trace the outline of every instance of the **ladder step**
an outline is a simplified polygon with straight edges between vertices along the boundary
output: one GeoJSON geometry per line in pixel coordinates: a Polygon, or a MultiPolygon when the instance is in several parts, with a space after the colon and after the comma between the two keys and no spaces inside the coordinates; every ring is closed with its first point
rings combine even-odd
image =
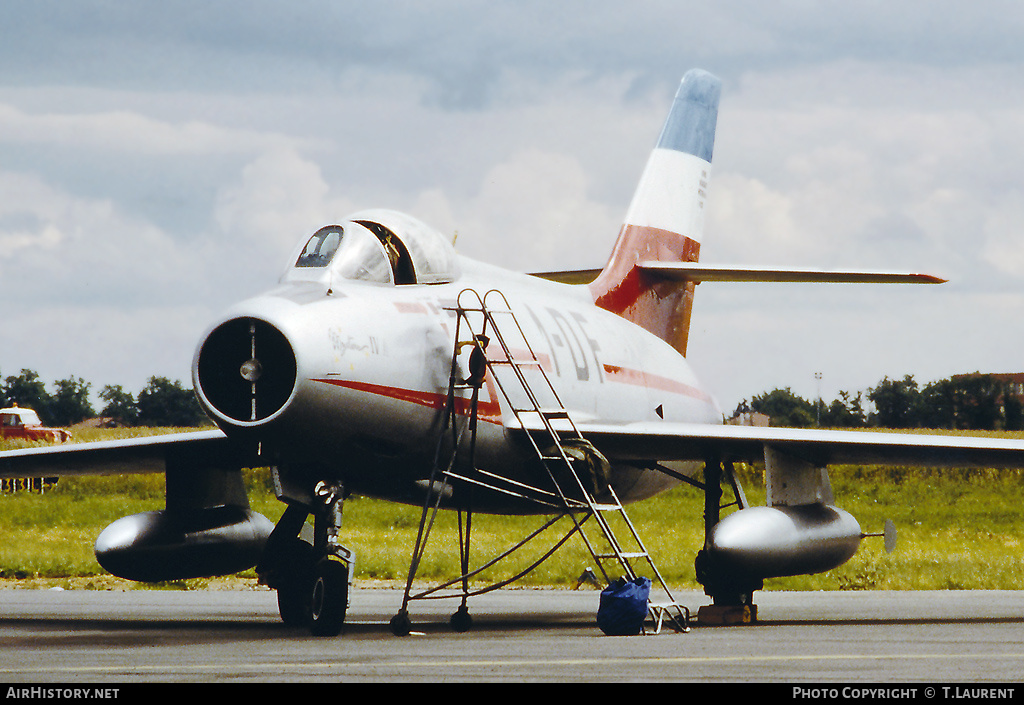
{"type": "Polygon", "coordinates": [[[649,600],[648,605],[650,609],[661,610],[666,610],[674,608],[678,609],[682,609],[682,605],[674,601],[660,602],[656,602],[652,600],[649,600]]]}
{"type": "Polygon", "coordinates": [[[689,632],[689,617],[688,610],[684,607],[675,602],[661,603],[654,603],[649,601],[649,611],[655,622],[654,633],[659,634],[667,618],[671,622],[675,624],[685,632],[689,632]],[[681,624],[671,612],[675,610],[682,619],[681,624]]]}
{"type": "Polygon", "coordinates": [[[538,414],[544,418],[551,419],[569,419],[570,417],[568,410],[556,408],[514,408],[513,411],[516,414],[538,414]]]}
{"type": "Polygon", "coordinates": [[[535,413],[539,413],[543,416],[550,419],[561,418],[569,419],[569,412],[563,408],[542,408],[540,409],[532,409],[526,411],[532,411],[535,413]]]}
{"type": "Polygon", "coordinates": [[[567,454],[566,455],[554,454],[550,454],[548,455],[543,455],[539,456],[541,460],[550,461],[563,461],[563,462],[567,460],[571,463],[579,460],[567,454]]]}
{"type": "Polygon", "coordinates": [[[512,365],[522,367],[527,367],[531,366],[540,367],[541,365],[540,360],[500,359],[493,359],[488,361],[492,365],[512,365]]]}
{"type": "MultiPolygon", "coordinates": [[[[600,546],[611,553],[600,554],[587,536],[582,536],[592,557],[603,567],[615,560],[627,574],[633,575],[633,561],[645,561],[660,582],[668,600],[647,601],[658,632],[666,620],[688,629],[688,611],[675,603],[646,548],[635,531],[625,509],[610,487],[598,503],[581,476],[577,454],[571,445],[584,439],[551,383],[545,366],[536,355],[500,290],[493,294],[506,309],[489,309],[477,292],[469,290],[475,297],[479,307],[463,306],[461,293],[455,308],[445,308],[457,312],[459,326],[466,324],[473,339],[464,343],[479,345],[479,336],[474,329],[478,319],[470,314],[483,314],[482,329],[500,348],[491,347],[495,359],[487,359],[486,363],[505,402],[525,429],[527,419],[544,438],[533,445],[536,455],[554,478],[566,470],[579,482],[582,497],[563,494],[556,481],[560,506],[568,513],[584,515],[575,528],[583,535],[582,523],[598,512],[619,512],[635,541],[624,544],[617,539],[612,525],[620,522],[609,517],[597,517],[587,528],[604,535],[606,542],[600,546]],[[510,320],[513,337],[508,340],[500,329],[506,320],[510,320]],[[521,391],[525,396],[507,391],[506,385],[514,385],[513,391],[521,391]],[[510,368],[515,375],[505,374],[505,368],[510,368]],[[543,428],[537,427],[537,418],[543,422],[543,428]],[[529,404],[529,408],[516,408],[520,404],[529,404]],[[633,550],[619,550],[625,544],[633,550]]],[[[452,389],[464,390],[471,387],[456,376],[457,368],[453,356],[452,389]]],[[[463,342],[456,342],[455,354],[462,349],[463,342]]],[[[458,477],[444,472],[441,478],[458,477]]],[[[448,404],[455,405],[453,392],[448,404]]],[[[462,338],[457,327],[456,338],[462,338]]]]}

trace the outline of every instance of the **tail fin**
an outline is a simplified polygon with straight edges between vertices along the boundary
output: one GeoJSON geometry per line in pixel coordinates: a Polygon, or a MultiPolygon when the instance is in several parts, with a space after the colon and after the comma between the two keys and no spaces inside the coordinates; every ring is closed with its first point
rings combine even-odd
{"type": "Polygon", "coordinates": [[[609,261],[590,288],[597,305],[630,320],[663,339],[685,356],[694,289],[694,282],[673,282],[638,267],[641,262],[697,262],[703,230],[705,193],[709,179],[721,86],[719,79],[702,70],[692,70],[684,76],[657,144],[649,158],[609,261]]]}

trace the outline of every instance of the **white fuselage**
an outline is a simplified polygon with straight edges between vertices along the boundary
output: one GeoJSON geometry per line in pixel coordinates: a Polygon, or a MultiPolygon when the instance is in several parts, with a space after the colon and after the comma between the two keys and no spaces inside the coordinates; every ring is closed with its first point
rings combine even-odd
{"type": "MultiPolygon", "coordinates": [[[[559,284],[460,258],[460,276],[450,283],[397,286],[350,281],[334,284],[328,294],[303,284],[289,284],[235,306],[223,319],[260,319],[282,332],[295,355],[295,383],[288,401],[271,414],[254,421],[227,417],[203,395],[203,379],[197,374],[196,387],[214,418],[228,435],[250,437],[281,452],[277,461],[284,466],[315,464],[322,473],[337,477],[354,491],[401,501],[423,501],[415,483],[430,478],[447,399],[457,324],[456,305],[476,304],[473,292],[501,291],[524,334],[507,334],[512,349],[530,346],[573,420],[612,422],[667,420],[679,422],[719,423],[723,417],[710,396],[703,391],[685,359],[666,343],[624,319],[595,306],[586,287],[559,284]]],[[[513,414],[490,373],[480,391],[475,464],[489,471],[526,482],[536,481],[530,449],[514,442],[505,428],[513,414]]],[[[629,467],[614,467],[612,481],[624,502],[644,498],[675,484],[662,473],[629,467]]],[[[498,502],[488,507],[492,511],[514,510],[498,502]]],[[[472,336],[464,327],[459,337],[466,341],[472,336]]],[[[501,331],[516,330],[512,319],[501,331]]],[[[459,375],[466,374],[460,358],[459,375]]],[[[512,350],[516,358],[527,352],[512,350]]]]}

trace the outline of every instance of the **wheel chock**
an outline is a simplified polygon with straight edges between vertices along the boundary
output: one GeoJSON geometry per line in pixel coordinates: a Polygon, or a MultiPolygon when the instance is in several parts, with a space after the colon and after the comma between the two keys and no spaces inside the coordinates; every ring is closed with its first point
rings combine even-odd
{"type": "Polygon", "coordinates": [[[698,608],[697,620],[700,625],[730,625],[755,623],[757,619],[757,605],[705,605],[698,608]]]}

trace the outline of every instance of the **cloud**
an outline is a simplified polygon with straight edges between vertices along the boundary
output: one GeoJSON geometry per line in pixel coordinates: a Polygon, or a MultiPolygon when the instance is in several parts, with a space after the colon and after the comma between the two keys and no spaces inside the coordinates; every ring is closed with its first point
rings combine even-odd
{"type": "Polygon", "coordinates": [[[981,256],[992,267],[1019,280],[1024,272],[1024,238],[1021,234],[1021,226],[1024,222],[1024,206],[1019,196],[1000,198],[987,210],[977,228],[982,235],[981,256]]]}
{"type": "Polygon", "coordinates": [[[397,0],[358,4],[318,0],[285,6],[264,0],[137,7],[84,0],[71,5],[49,1],[12,4],[0,29],[0,59],[12,81],[30,85],[64,83],[146,90],[155,84],[174,90],[273,92],[313,92],[352,72],[391,73],[425,78],[423,101],[453,110],[480,110],[492,107],[508,72],[522,72],[541,85],[567,71],[585,71],[597,76],[629,72],[640,82],[672,83],[687,66],[701,65],[734,80],[751,67],[772,71],[844,59],[884,65],[896,64],[941,67],[1020,64],[1024,49],[1019,39],[1024,28],[1024,12],[1011,0],[980,0],[968,6],[911,0],[905,2],[810,5],[803,2],[766,3],[741,0],[681,5],[670,0],[636,0],[625,11],[621,3],[566,0],[557,4],[535,1],[504,4],[441,0],[426,5],[397,0]]]}
{"type": "Polygon", "coordinates": [[[253,287],[270,287],[284,270],[288,254],[318,228],[326,224],[338,222],[357,209],[354,204],[332,193],[318,165],[294,151],[286,149],[266,152],[246,165],[235,182],[225,185],[218,194],[213,215],[216,225],[215,233],[203,248],[205,260],[231,262],[231,271],[221,273],[219,286],[226,295],[234,285],[237,291],[251,291],[253,287]]]}
{"type": "MultiPolygon", "coordinates": [[[[929,269],[983,286],[993,272],[992,260],[981,256],[990,246],[1012,236],[998,234],[993,214],[1006,213],[1002,226],[1012,218],[1006,208],[1021,186],[1020,177],[1008,173],[1005,166],[1024,158],[1024,139],[1007,125],[1018,124],[1024,114],[1024,100],[1010,106],[1005,101],[1018,79],[972,70],[954,72],[891,68],[883,73],[866,65],[846,62],[801,70],[747,76],[736,95],[723,98],[714,173],[709,202],[706,255],[821,266],[856,266],[929,269]],[[923,85],[940,91],[944,100],[916,98],[923,85]],[[996,105],[988,108],[984,96],[994,91],[996,105]],[[823,87],[836,86],[831,95],[823,87]]],[[[1011,274],[1007,267],[998,267],[998,274],[1011,274]]]]}
{"type": "Polygon", "coordinates": [[[0,203],[0,272],[4,287],[19,292],[19,297],[29,305],[58,301],[102,301],[132,307],[175,294],[179,272],[187,269],[185,257],[173,241],[158,228],[124,214],[113,201],[78,197],[50,186],[34,176],[0,171],[0,192],[6,196],[0,203]]]}
{"type": "MultiPolygon", "coordinates": [[[[523,270],[603,264],[679,78],[692,65],[707,68],[725,79],[702,260],[925,269],[955,277],[955,291],[975,308],[950,303],[915,314],[928,326],[949,326],[950,311],[968,317],[970,325],[1003,325],[979,298],[999,289],[1019,290],[1023,259],[1020,168],[1024,152],[1023,14],[1013,2],[979,2],[968,9],[913,0],[907,3],[808,7],[805,2],[771,5],[736,0],[685,7],[667,0],[641,0],[624,11],[621,4],[587,2],[494,4],[470,2],[348,4],[316,1],[293,7],[264,2],[115,7],[86,1],[77,4],[17,3],[5,12],[0,47],[0,281],[25,287],[24,307],[48,308],[45,320],[59,320],[60,301],[77,301],[75,314],[113,321],[103,307],[120,306],[141,330],[143,311],[167,318],[166,340],[186,341],[187,315],[165,315],[158,306],[188,307],[194,317],[274,283],[291,249],[313,228],[368,206],[404,209],[448,234],[458,231],[460,252],[523,270]]],[[[693,358],[730,401],[776,368],[783,384],[795,350],[819,350],[817,338],[849,335],[832,322],[854,294],[783,294],[766,310],[767,295],[712,293],[702,287],[694,315],[706,316],[716,350],[736,351],[745,341],[723,337],[788,310],[786,345],[745,367],[744,389],[728,353],[693,358]]],[[[886,351],[861,352],[848,366],[897,375],[905,338],[893,338],[886,351]]],[[[992,349],[965,345],[947,354],[951,365],[973,369],[992,349]]],[[[40,344],[37,359],[53,361],[58,354],[40,344]]],[[[26,339],[5,319],[5,338],[26,339]]],[[[1024,334],[1013,333],[1005,349],[1024,344],[1024,334]]],[[[698,332],[690,346],[698,357],[704,340],[698,332]]],[[[190,357],[192,340],[178,344],[182,358],[190,357]]],[[[869,305],[885,309],[885,298],[867,298],[869,305]]],[[[901,317],[883,329],[909,327],[901,317]]]]}
{"type": "Polygon", "coordinates": [[[130,154],[134,156],[188,155],[208,155],[237,152],[247,152],[274,147],[300,146],[306,141],[301,138],[246,129],[226,129],[200,120],[190,120],[176,123],[155,119],[129,110],[116,110],[90,114],[74,113],[28,113],[8,104],[0,104],[0,141],[15,144],[39,144],[102,151],[107,154],[130,154]]]}
{"type": "Polygon", "coordinates": [[[265,242],[276,244],[290,232],[302,227],[301,223],[315,223],[324,219],[329,188],[318,165],[301,157],[294,150],[278,150],[262,154],[243,168],[238,182],[225,186],[218,196],[214,216],[221,231],[238,237],[258,248],[265,242]]]}
{"type": "MultiPolygon", "coordinates": [[[[565,154],[532,149],[514,154],[486,172],[471,193],[462,195],[435,188],[412,189],[406,193],[394,193],[398,203],[389,204],[407,211],[445,234],[459,234],[457,245],[462,254],[515,269],[530,270],[564,267],[601,266],[608,255],[620,224],[607,207],[589,196],[589,175],[576,160],[565,154]]],[[[245,166],[238,181],[224,188],[218,195],[215,216],[219,233],[218,250],[237,250],[236,262],[261,269],[260,262],[284,263],[282,253],[288,252],[318,226],[337,221],[367,206],[350,199],[326,182],[320,166],[291,150],[268,152],[245,166]]]]}
{"type": "Polygon", "coordinates": [[[161,304],[127,308],[119,302],[110,304],[87,302],[80,304],[71,299],[52,304],[46,303],[18,309],[7,307],[4,314],[4,335],[0,337],[0,373],[4,378],[26,368],[38,371],[47,384],[72,376],[81,377],[92,384],[93,401],[105,384],[120,384],[133,393],[141,390],[150,376],[165,376],[191,386],[190,369],[192,353],[199,337],[212,315],[210,309],[202,304],[180,303],[170,299],[161,304]]]}
{"type": "Polygon", "coordinates": [[[452,205],[451,209],[457,226],[472,237],[463,238],[459,244],[466,254],[513,269],[532,271],[539,269],[603,266],[610,252],[622,220],[612,216],[609,207],[592,199],[589,193],[590,177],[572,156],[534,149],[521,152],[492,167],[483,178],[478,191],[472,198],[452,205]]]}

